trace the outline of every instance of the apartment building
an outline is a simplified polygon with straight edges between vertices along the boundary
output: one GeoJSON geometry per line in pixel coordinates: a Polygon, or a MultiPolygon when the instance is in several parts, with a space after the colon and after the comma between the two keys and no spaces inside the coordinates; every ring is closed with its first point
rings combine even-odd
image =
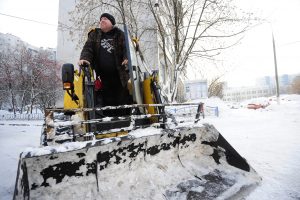
{"type": "Polygon", "coordinates": [[[41,48],[31,45],[24,41],[20,38],[14,35],[8,33],[4,34],[5,33],[0,33],[0,51],[4,51],[18,49],[16,48],[24,47],[28,50],[34,54],[41,50],[46,51],[49,53],[49,59],[54,60],[56,60],[56,49],[54,48],[41,48]]]}
{"type": "Polygon", "coordinates": [[[248,99],[262,97],[266,97],[274,95],[274,90],[267,86],[262,86],[264,87],[250,87],[232,88],[226,88],[223,93],[223,99],[224,101],[239,102],[248,99]]]}

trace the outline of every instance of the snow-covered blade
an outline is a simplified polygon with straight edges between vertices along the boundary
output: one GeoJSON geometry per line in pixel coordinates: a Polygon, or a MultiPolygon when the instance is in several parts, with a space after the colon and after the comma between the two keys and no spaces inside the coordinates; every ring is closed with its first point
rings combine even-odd
{"type": "Polygon", "coordinates": [[[129,132],[133,130],[154,126],[155,127],[168,127],[182,123],[192,122],[196,123],[200,121],[201,116],[204,118],[203,102],[198,103],[187,103],[165,104],[139,104],[101,107],[73,109],[68,109],[52,108],[46,109],[45,125],[42,130],[42,144],[45,146],[59,145],[66,142],[77,141],[85,141],[92,140],[94,137],[99,138],[111,137],[110,134],[124,131],[129,132]],[[93,112],[98,111],[103,114],[102,111],[112,111],[119,110],[122,109],[133,109],[131,115],[113,116],[105,116],[100,114],[96,119],[84,119],[88,112],[93,112]],[[164,110],[165,107],[181,107],[183,106],[193,106],[190,112],[178,113],[169,113],[164,110]],[[145,109],[150,107],[155,108],[157,112],[150,114],[145,109]],[[142,113],[138,113],[142,110],[142,113]]]}
{"type": "Polygon", "coordinates": [[[86,143],[86,147],[76,150],[37,156],[32,156],[34,152],[21,155],[17,177],[14,199],[144,199],[223,199],[234,198],[239,199],[255,187],[262,180],[243,158],[239,155],[213,126],[205,124],[199,127],[186,127],[174,129],[165,129],[159,134],[131,139],[126,139],[104,144],[102,140],[86,143]]]}

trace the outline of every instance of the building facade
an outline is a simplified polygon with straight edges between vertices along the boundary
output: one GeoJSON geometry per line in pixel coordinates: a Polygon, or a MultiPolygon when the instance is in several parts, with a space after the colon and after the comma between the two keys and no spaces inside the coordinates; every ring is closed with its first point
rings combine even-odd
{"type": "Polygon", "coordinates": [[[192,80],[194,81],[189,81],[185,82],[185,99],[187,100],[191,100],[207,98],[208,96],[208,90],[207,81],[205,80],[192,80]]]}
{"type": "MultiPolygon", "coordinates": [[[[281,94],[288,93],[291,86],[293,82],[293,81],[297,75],[284,74],[278,77],[279,91],[281,94]]],[[[275,77],[273,76],[265,76],[256,80],[256,85],[261,85],[269,87],[271,89],[276,91],[275,88],[276,88],[276,84],[275,77]]]]}
{"type": "Polygon", "coordinates": [[[267,86],[262,86],[264,87],[250,87],[232,88],[228,88],[224,89],[223,95],[223,99],[224,101],[239,102],[248,99],[256,98],[261,97],[266,97],[274,95],[274,90],[273,90],[267,86]]]}
{"type": "MultiPolygon", "coordinates": [[[[265,76],[256,80],[256,86],[250,87],[230,88],[226,87],[224,90],[223,94],[224,94],[223,100],[228,101],[239,102],[248,99],[262,97],[267,97],[271,96],[276,95],[276,84],[275,77],[269,76],[265,76]]],[[[279,93],[282,94],[286,94],[290,92],[291,84],[292,86],[293,81],[297,75],[291,75],[285,74],[278,77],[279,87],[279,93]]]]}

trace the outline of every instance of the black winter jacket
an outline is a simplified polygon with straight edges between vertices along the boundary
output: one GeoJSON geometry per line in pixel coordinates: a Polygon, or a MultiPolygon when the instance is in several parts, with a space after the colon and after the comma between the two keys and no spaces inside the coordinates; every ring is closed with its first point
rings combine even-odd
{"type": "MultiPolygon", "coordinates": [[[[100,63],[100,52],[101,36],[103,32],[102,32],[100,28],[96,28],[89,32],[87,41],[86,42],[83,48],[80,56],[80,60],[86,60],[90,62],[92,67],[94,68],[97,73],[101,67],[99,63],[100,63]]],[[[115,58],[117,69],[121,83],[123,87],[126,87],[129,79],[129,75],[128,70],[125,69],[125,66],[120,65],[126,57],[126,52],[125,39],[124,32],[115,26],[112,31],[113,31],[115,55],[115,58]]]]}

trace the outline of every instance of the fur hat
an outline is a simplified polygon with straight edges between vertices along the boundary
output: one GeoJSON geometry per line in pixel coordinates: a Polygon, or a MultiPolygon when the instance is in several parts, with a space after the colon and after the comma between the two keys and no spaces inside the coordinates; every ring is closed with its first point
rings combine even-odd
{"type": "Polygon", "coordinates": [[[109,21],[110,19],[110,22],[113,24],[111,25],[115,25],[116,24],[115,19],[111,14],[107,13],[103,13],[100,17],[100,21],[102,17],[106,17],[109,21]]]}

